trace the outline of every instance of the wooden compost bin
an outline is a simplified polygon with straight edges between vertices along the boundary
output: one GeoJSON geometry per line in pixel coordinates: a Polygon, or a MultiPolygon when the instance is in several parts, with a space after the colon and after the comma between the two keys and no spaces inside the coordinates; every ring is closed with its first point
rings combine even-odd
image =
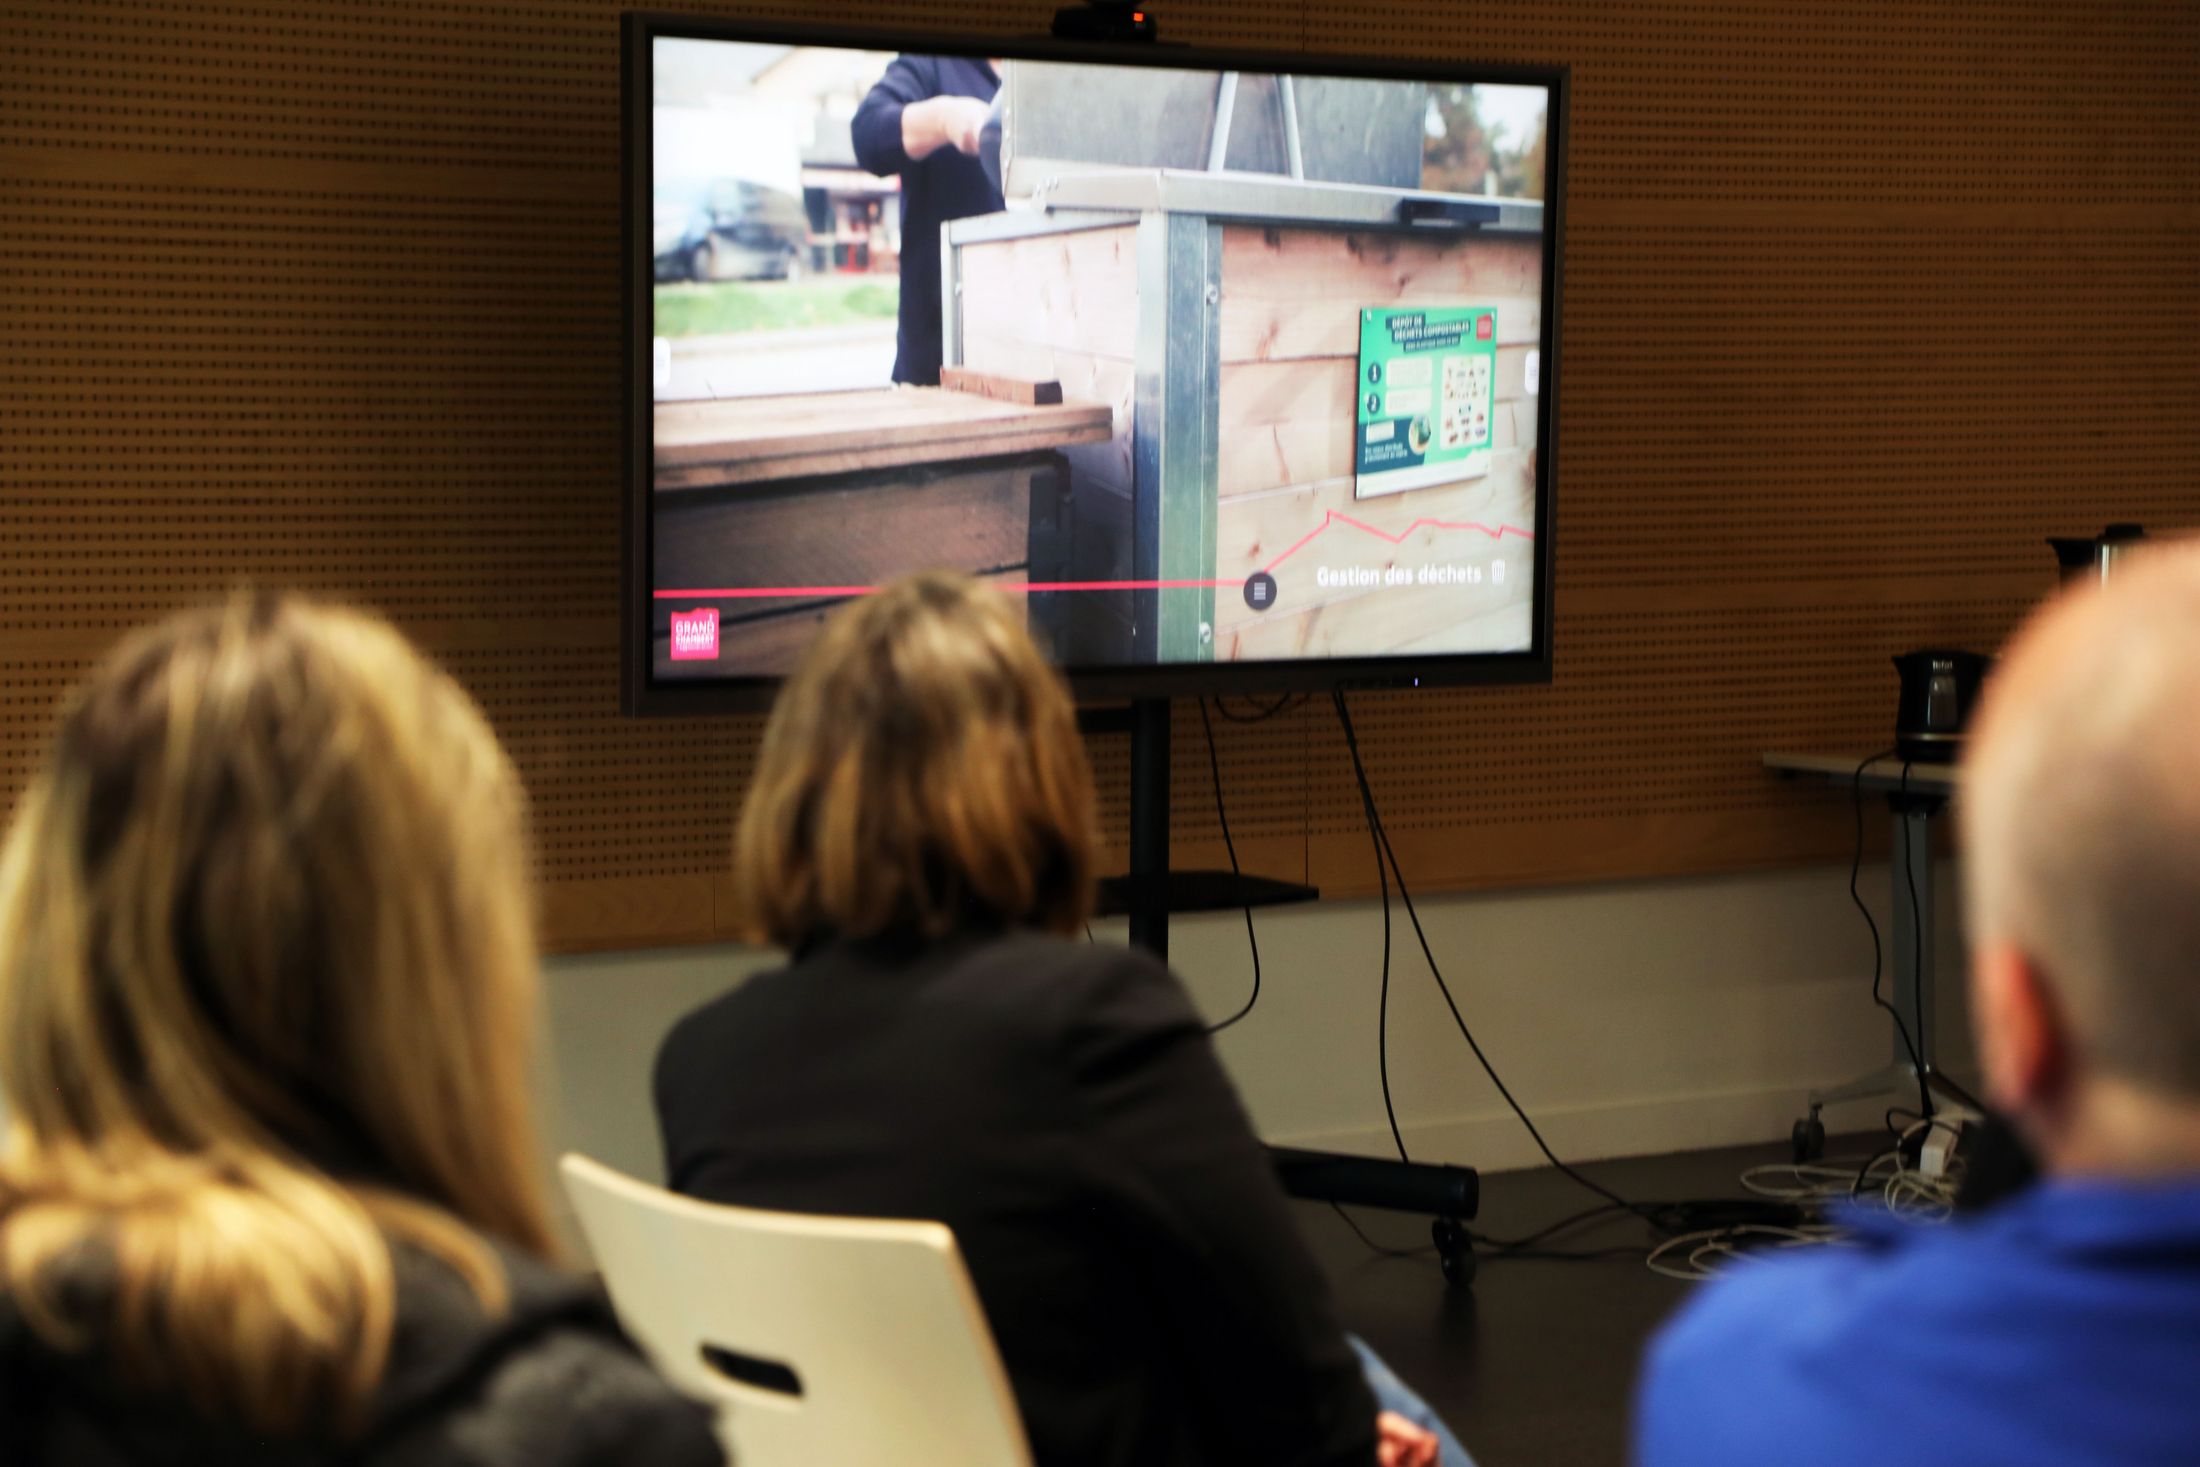
{"type": "MultiPolygon", "coordinates": [[[[652,661],[660,678],[785,674],[822,620],[851,591],[917,568],[949,568],[1012,586],[1061,580],[1069,563],[1066,527],[1072,480],[1062,449],[1108,438],[1110,411],[1093,403],[1020,404],[932,387],[659,404],[655,411],[653,520],[655,589],[703,593],[653,601],[652,661]],[[669,616],[705,607],[718,608],[720,657],[713,661],[674,661],[669,654],[669,616]]],[[[1059,643],[1064,596],[1027,593],[1034,632],[1050,645],[1059,643]]]]}
{"type": "Polygon", "coordinates": [[[1068,395],[1110,405],[1112,436],[1064,451],[1074,470],[1068,552],[1074,579],[1168,583],[1160,587],[1080,593],[1069,608],[1068,649],[1081,662],[1117,663],[1411,654],[1528,646],[1532,603],[1532,542],[1456,526],[1533,528],[1537,413],[1529,366],[1541,334],[1542,206],[1258,176],[1145,170],[1063,178],[1042,195],[1043,207],[953,222],[944,263],[947,361],[1016,377],[1059,379],[1068,395]],[[1496,317],[1496,399],[1487,472],[1423,489],[1356,497],[1356,394],[1363,309],[1491,307],[1496,317]],[[1346,564],[1416,574],[1423,567],[1480,565],[1485,577],[1471,594],[1394,596],[1360,585],[1322,585],[1322,569],[1346,564]],[[1277,583],[1272,608],[1252,610],[1241,584],[1264,569],[1277,583]],[[1501,558],[1512,572],[1501,580],[1486,573],[1501,558]]]}

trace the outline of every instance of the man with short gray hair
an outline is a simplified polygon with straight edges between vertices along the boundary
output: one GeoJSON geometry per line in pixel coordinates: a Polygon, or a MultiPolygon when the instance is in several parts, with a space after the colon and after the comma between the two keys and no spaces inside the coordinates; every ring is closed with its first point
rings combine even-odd
{"type": "Polygon", "coordinates": [[[1985,1212],[1942,1227],[1859,1220],[1862,1247],[1830,1247],[1741,1268],[1694,1298],[1651,1348],[1638,1401],[1636,1458],[1641,1467],[1931,1463],[1932,1467],[2200,1463],[2200,549],[2163,550],[2100,589],[2062,598],[2024,629],[1990,686],[1959,796],[1972,948],[1971,1003],[1988,1093],[2037,1154],[2043,1179],[1985,1212]]]}

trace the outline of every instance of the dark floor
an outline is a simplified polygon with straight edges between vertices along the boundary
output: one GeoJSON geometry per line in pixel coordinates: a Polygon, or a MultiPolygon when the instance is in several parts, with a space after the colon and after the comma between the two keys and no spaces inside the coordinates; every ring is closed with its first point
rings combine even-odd
{"type": "MultiPolygon", "coordinates": [[[[1293,1204],[1336,1292],[1343,1320],[1443,1414],[1481,1467],[1614,1467],[1625,1462],[1629,1403],[1641,1349],[1659,1324],[1694,1286],[1650,1273],[1638,1255],[1587,1262],[1502,1259],[1483,1262],[1471,1292],[1447,1287],[1431,1252],[1404,1259],[1377,1256],[1326,1204],[1293,1204]]],[[[1735,1179],[1746,1166],[1790,1159],[1783,1144],[1596,1163],[1578,1169],[1632,1201],[1743,1195],[1735,1179]]],[[[1487,1176],[1476,1230],[1496,1236],[1521,1236],[1600,1200],[1552,1169],[1487,1176]]],[[[1377,1243],[1410,1249],[1429,1242],[1426,1219],[1356,1207],[1351,1217],[1377,1243]]],[[[1651,1237],[1641,1222],[1623,1218],[1568,1234],[1561,1246],[1583,1249],[1641,1242],[1651,1237]]]]}

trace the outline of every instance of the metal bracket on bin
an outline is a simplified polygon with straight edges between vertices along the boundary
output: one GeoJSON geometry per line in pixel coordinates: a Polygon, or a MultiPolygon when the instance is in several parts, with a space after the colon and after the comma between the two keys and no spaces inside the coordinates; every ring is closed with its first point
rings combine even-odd
{"type": "Polygon", "coordinates": [[[1133,562],[1135,578],[1156,585],[1133,594],[1133,656],[1140,664],[1212,661],[1217,533],[1216,471],[1219,429],[1214,388],[1220,368],[1221,227],[1202,216],[1152,211],[1140,216],[1135,240],[1139,299],[1162,307],[1142,310],[1134,345],[1133,562]]]}

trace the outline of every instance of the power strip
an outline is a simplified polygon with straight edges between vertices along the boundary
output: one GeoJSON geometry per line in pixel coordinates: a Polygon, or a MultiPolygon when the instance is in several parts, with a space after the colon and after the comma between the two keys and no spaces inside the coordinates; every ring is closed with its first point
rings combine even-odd
{"type": "Polygon", "coordinates": [[[1929,1179],[1939,1179],[1945,1175],[1961,1142],[1964,1127],[1980,1118],[1966,1108],[1950,1106],[1939,1111],[1928,1128],[1920,1149],[1917,1166],[1919,1173],[1929,1179]]]}

